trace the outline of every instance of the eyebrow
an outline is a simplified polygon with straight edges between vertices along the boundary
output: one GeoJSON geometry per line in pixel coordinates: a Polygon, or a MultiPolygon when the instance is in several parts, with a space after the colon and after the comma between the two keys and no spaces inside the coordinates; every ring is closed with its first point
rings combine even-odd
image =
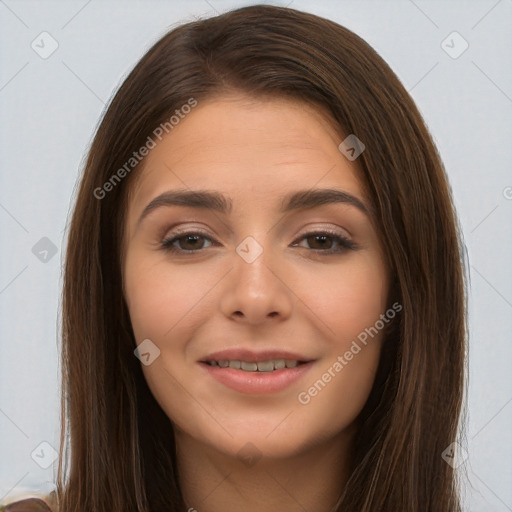
{"type": "MultiPolygon", "coordinates": [[[[216,211],[225,214],[231,214],[233,204],[231,199],[216,191],[206,190],[186,190],[180,189],[167,191],[154,198],[144,209],[139,217],[138,224],[151,212],[158,208],[166,206],[183,206],[216,211]]],[[[281,206],[280,213],[286,213],[292,211],[312,208],[327,204],[343,203],[353,206],[370,217],[370,208],[362,201],[353,195],[345,191],[329,188],[327,189],[313,189],[296,191],[284,197],[281,206]]]]}

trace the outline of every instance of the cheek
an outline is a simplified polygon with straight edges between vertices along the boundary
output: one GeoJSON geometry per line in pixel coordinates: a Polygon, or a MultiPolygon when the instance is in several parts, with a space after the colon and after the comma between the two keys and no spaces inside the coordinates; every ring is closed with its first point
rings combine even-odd
{"type": "Polygon", "coordinates": [[[356,419],[366,403],[374,383],[381,352],[383,332],[373,328],[386,307],[369,294],[360,293],[355,297],[348,294],[343,297],[355,299],[353,303],[347,303],[345,308],[338,306],[336,316],[331,317],[329,326],[335,332],[330,337],[331,341],[325,355],[317,369],[303,385],[296,397],[304,424],[310,425],[311,430],[319,433],[324,437],[333,436],[349,427],[356,419]]]}
{"type": "Polygon", "coordinates": [[[352,340],[367,328],[373,325],[386,310],[388,288],[387,275],[381,260],[371,255],[363,257],[359,257],[349,264],[341,265],[334,270],[330,268],[326,268],[319,273],[312,274],[304,281],[305,285],[302,296],[306,298],[307,305],[324,323],[328,329],[326,333],[333,343],[339,345],[337,349],[343,348],[344,342],[352,340]]]}
{"type": "Polygon", "coordinates": [[[143,257],[134,250],[131,254],[127,256],[125,267],[125,289],[126,299],[135,336],[138,342],[143,339],[152,337],[156,340],[162,340],[175,324],[185,317],[193,317],[193,310],[201,301],[206,292],[214,283],[213,278],[204,279],[205,274],[196,272],[188,271],[185,266],[177,268],[170,265],[165,255],[152,258],[143,257]],[[208,285],[211,279],[213,284],[208,285]]]}
{"type": "Polygon", "coordinates": [[[324,359],[318,369],[303,389],[299,401],[304,408],[304,414],[309,418],[316,417],[320,423],[330,424],[333,430],[344,428],[353,421],[364,405],[372,388],[380,358],[383,333],[381,317],[386,311],[388,287],[387,273],[381,259],[369,254],[344,265],[340,265],[336,270],[326,269],[309,277],[304,283],[303,296],[307,298],[307,305],[322,322],[315,322],[328,327],[322,329],[328,342],[324,359]]]}

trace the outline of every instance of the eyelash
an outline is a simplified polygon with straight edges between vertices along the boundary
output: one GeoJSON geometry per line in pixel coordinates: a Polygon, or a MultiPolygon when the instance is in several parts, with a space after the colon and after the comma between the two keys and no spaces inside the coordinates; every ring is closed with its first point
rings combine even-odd
{"type": "MultiPolygon", "coordinates": [[[[356,250],[357,246],[351,241],[335,232],[328,230],[323,230],[306,233],[300,237],[299,242],[311,236],[325,236],[330,237],[339,243],[338,249],[309,249],[312,251],[326,255],[341,254],[348,250],[356,250]]],[[[213,239],[205,233],[201,231],[191,231],[187,232],[172,234],[171,237],[164,239],[161,244],[163,250],[171,253],[180,254],[191,254],[203,251],[204,249],[189,250],[179,249],[173,246],[174,242],[179,240],[188,236],[198,236],[213,242],[213,239]]]]}

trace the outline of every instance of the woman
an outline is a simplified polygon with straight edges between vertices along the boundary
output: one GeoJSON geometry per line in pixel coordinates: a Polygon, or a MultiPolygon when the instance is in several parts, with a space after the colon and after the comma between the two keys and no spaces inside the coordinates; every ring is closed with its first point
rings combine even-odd
{"type": "Polygon", "coordinates": [[[93,141],[78,192],[68,240],[63,297],[63,417],[58,487],[51,504],[54,511],[194,511],[268,510],[460,512],[454,469],[441,454],[456,440],[464,380],[465,298],[462,244],[443,164],[415,104],[386,63],[358,36],[331,21],[291,9],[257,5],[181,26],[168,33],[147,52],[114,96],[93,141]]]}

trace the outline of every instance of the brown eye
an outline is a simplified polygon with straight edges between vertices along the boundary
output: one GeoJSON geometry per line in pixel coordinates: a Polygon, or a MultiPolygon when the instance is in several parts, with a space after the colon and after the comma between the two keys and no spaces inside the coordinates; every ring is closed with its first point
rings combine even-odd
{"type": "Polygon", "coordinates": [[[182,253],[191,252],[197,252],[205,248],[204,245],[205,241],[213,242],[211,238],[199,232],[188,232],[164,239],[161,246],[166,250],[172,252],[184,252],[182,253]]]}
{"type": "MultiPolygon", "coordinates": [[[[188,232],[186,233],[180,233],[172,235],[162,241],[161,245],[164,250],[180,254],[193,253],[199,252],[215,244],[212,238],[200,232],[188,232]],[[205,242],[209,242],[210,245],[205,246],[205,242]]],[[[336,233],[326,232],[315,232],[304,235],[300,240],[306,241],[309,249],[322,254],[333,254],[356,249],[356,245],[345,237],[336,233]]],[[[300,246],[296,243],[295,246],[300,246]]]]}
{"type": "Polygon", "coordinates": [[[325,231],[326,232],[321,232],[309,233],[303,236],[300,240],[303,240],[307,242],[309,248],[314,251],[324,254],[330,254],[341,253],[347,250],[354,250],[358,247],[354,243],[337,233],[325,231]]]}
{"type": "Polygon", "coordinates": [[[313,235],[305,238],[312,249],[330,249],[333,244],[333,237],[328,236],[324,235],[313,235]]]}

